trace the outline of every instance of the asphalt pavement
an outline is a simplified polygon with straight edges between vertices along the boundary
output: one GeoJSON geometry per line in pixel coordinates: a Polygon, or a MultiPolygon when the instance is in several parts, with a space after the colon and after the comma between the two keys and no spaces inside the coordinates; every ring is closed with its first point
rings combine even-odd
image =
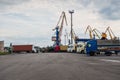
{"type": "Polygon", "coordinates": [[[107,56],[102,56],[104,55],[98,56],[92,56],[92,57],[84,55],[85,54],[67,53],[33,53],[29,54],[18,54],[4,55],[0,56],[0,80],[120,80],[120,55],[116,56],[117,55],[107,56]]]}

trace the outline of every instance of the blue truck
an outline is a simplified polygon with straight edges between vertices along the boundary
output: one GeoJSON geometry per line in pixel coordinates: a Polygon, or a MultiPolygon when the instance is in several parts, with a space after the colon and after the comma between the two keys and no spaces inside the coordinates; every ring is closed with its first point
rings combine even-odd
{"type": "Polygon", "coordinates": [[[120,51],[120,40],[102,40],[98,39],[100,40],[94,39],[89,40],[87,41],[85,46],[85,50],[84,50],[87,55],[92,56],[96,55],[101,54],[101,53],[107,55],[105,56],[109,56],[113,54],[113,53],[117,55],[120,51]]]}

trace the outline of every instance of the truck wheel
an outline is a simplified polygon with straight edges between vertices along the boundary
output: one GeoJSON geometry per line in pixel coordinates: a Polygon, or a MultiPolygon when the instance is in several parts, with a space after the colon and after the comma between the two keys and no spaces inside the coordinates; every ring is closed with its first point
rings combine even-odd
{"type": "Polygon", "coordinates": [[[93,52],[92,50],[90,53],[90,56],[94,56],[95,54],[94,50],[93,52]]]}
{"type": "Polygon", "coordinates": [[[85,54],[83,49],[80,53],[83,54],[85,54]]]}
{"type": "Polygon", "coordinates": [[[113,54],[110,52],[105,52],[106,57],[107,56],[111,56],[113,54]]]}
{"type": "Polygon", "coordinates": [[[73,50],[72,53],[75,53],[77,51],[73,50]]]}
{"type": "Polygon", "coordinates": [[[118,53],[119,52],[115,51],[115,54],[118,55],[118,53]]]}

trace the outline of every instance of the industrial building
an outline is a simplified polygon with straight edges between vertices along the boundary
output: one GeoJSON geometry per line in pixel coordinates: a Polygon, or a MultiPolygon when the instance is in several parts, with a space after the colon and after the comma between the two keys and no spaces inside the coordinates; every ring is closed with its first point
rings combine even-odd
{"type": "Polygon", "coordinates": [[[0,41],[0,52],[4,52],[4,41],[0,41]]]}

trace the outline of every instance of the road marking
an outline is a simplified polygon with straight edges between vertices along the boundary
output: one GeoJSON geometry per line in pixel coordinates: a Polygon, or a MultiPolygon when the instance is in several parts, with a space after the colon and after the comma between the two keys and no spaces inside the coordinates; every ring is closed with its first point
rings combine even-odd
{"type": "Polygon", "coordinates": [[[118,60],[111,60],[105,59],[101,59],[101,61],[113,62],[115,62],[120,63],[120,61],[118,60]]]}
{"type": "Polygon", "coordinates": [[[95,65],[99,63],[87,63],[90,64],[95,65]]]}

